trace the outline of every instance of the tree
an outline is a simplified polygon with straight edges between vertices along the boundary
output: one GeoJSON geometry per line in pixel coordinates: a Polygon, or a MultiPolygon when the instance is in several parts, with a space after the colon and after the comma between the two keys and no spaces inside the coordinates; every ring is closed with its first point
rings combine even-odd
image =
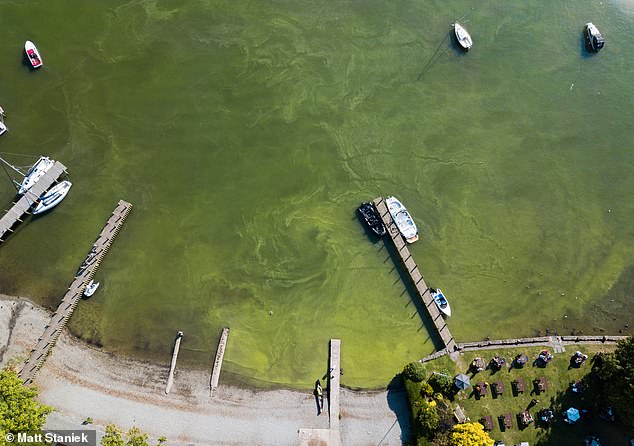
{"type": "Polygon", "coordinates": [[[425,377],[425,369],[422,363],[418,362],[414,362],[407,364],[404,368],[403,373],[404,377],[412,381],[417,382],[421,382],[425,377]]]}
{"type": "Polygon", "coordinates": [[[15,371],[7,369],[0,371],[0,440],[0,444],[4,444],[5,435],[9,433],[28,432],[40,432],[45,422],[47,415],[51,413],[53,409],[38,402],[34,399],[38,394],[38,390],[32,386],[24,386],[21,380],[15,371]]]}
{"type": "Polygon", "coordinates": [[[123,438],[123,432],[114,425],[109,423],[106,427],[105,434],[101,441],[101,446],[125,446],[125,442],[123,438]]]}
{"type": "MultiPolygon", "coordinates": [[[[133,427],[125,434],[113,424],[106,425],[106,432],[101,441],[101,446],[149,446],[148,439],[148,435],[135,426],[133,427]]],[[[157,444],[159,445],[167,441],[166,437],[160,437],[157,444]]]]}
{"type": "Polygon", "coordinates": [[[417,418],[421,431],[425,437],[430,438],[433,436],[440,423],[440,417],[439,417],[435,401],[430,402],[432,403],[423,402],[421,405],[420,411],[417,418]]]}
{"type": "Polygon", "coordinates": [[[465,423],[454,426],[451,437],[452,443],[453,446],[492,446],[494,442],[486,432],[481,424],[477,423],[465,423]]]}
{"type": "Polygon", "coordinates": [[[428,381],[428,382],[434,390],[434,391],[439,392],[446,396],[451,396],[454,391],[454,383],[452,377],[447,373],[440,373],[434,372],[428,381]]]}
{"type": "Polygon", "coordinates": [[[602,386],[604,396],[607,403],[612,405],[616,412],[624,424],[634,429],[634,336],[631,336],[619,343],[614,353],[603,354],[596,359],[593,370],[597,375],[602,386]]]}

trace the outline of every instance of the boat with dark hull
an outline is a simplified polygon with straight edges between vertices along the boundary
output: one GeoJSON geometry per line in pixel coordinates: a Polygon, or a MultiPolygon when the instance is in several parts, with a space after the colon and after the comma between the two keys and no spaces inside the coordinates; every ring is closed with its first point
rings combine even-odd
{"type": "Polygon", "coordinates": [[[467,51],[472,47],[473,43],[472,39],[470,35],[466,30],[466,29],[457,22],[453,24],[453,33],[455,38],[458,45],[462,50],[467,51]]]}
{"type": "Polygon", "coordinates": [[[584,34],[587,46],[589,50],[596,53],[603,48],[605,44],[605,40],[596,26],[591,22],[585,23],[585,30],[584,34]]]}
{"type": "Polygon", "coordinates": [[[373,233],[382,238],[386,233],[386,229],[376,209],[373,204],[368,202],[369,203],[364,203],[359,206],[358,211],[359,213],[373,233]]]}

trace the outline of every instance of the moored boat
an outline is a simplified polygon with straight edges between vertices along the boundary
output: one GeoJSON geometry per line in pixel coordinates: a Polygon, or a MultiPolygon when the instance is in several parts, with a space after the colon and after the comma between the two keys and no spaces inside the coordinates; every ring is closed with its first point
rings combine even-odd
{"type": "Polygon", "coordinates": [[[418,239],[418,230],[416,225],[409,213],[399,200],[392,196],[385,198],[386,205],[399,231],[408,243],[415,243],[418,239]]]}
{"type": "Polygon", "coordinates": [[[100,284],[99,282],[95,282],[92,279],[86,287],[83,294],[87,297],[91,297],[95,292],[99,286],[100,284]]]}
{"type": "Polygon", "coordinates": [[[37,48],[33,42],[27,40],[24,47],[27,58],[34,69],[43,66],[43,62],[39,52],[37,48]]]}
{"type": "Polygon", "coordinates": [[[3,122],[0,121],[0,136],[8,130],[6,126],[3,122]]]}
{"type": "Polygon", "coordinates": [[[453,24],[453,29],[457,44],[465,51],[468,51],[472,47],[473,43],[472,39],[470,35],[466,30],[466,29],[457,22],[453,24]]]}
{"type": "Polygon", "coordinates": [[[72,184],[70,181],[65,180],[59,183],[51,188],[44,194],[40,197],[40,201],[37,205],[33,210],[33,214],[39,214],[47,211],[51,209],[60,203],[65,197],[68,193],[72,184]]]}
{"type": "Polygon", "coordinates": [[[430,288],[430,292],[433,299],[440,311],[447,316],[451,316],[451,309],[449,303],[440,289],[434,289],[430,288]]]}
{"type": "Polygon", "coordinates": [[[597,28],[592,22],[585,23],[585,36],[586,42],[588,49],[596,53],[605,46],[605,41],[600,32],[597,28]]]}
{"type": "Polygon", "coordinates": [[[54,164],[54,161],[47,157],[41,156],[37,162],[28,170],[20,186],[18,193],[21,195],[28,191],[54,164]]]}
{"type": "Polygon", "coordinates": [[[385,235],[386,231],[384,225],[373,204],[368,202],[361,204],[358,209],[359,214],[361,215],[368,226],[377,236],[381,237],[385,235]]]}

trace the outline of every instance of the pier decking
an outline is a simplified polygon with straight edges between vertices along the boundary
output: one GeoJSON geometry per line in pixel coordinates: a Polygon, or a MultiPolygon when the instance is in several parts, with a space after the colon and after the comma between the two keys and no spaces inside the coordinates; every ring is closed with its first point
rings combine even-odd
{"type": "MultiPolygon", "coordinates": [[[[58,307],[30,355],[19,374],[25,384],[30,382],[41,367],[82,296],[86,286],[93,278],[99,266],[120,230],[132,207],[130,203],[120,200],[117,206],[108,220],[85,260],[82,264],[58,307]]],[[[42,179],[35,184],[39,185],[42,179]]]]}
{"type": "Polygon", "coordinates": [[[329,379],[328,391],[329,399],[329,417],[330,429],[335,430],[339,430],[339,407],[340,385],[340,339],[330,339],[329,379]]]}
{"type": "Polygon", "coordinates": [[[222,331],[221,337],[218,345],[210,382],[211,397],[218,386],[220,373],[226,345],[227,343],[229,332],[229,328],[225,327],[222,331]]]}
{"type": "Polygon", "coordinates": [[[382,197],[378,197],[373,200],[374,205],[379,213],[387,231],[386,237],[390,238],[397,252],[401,259],[402,264],[424,305],[446,350],[450,353],[458,350],[458,347],[443,317],[435,303],[430,293],[427,285],[403,238],[397,228],[387,208],[387,205],[382,197]]]}
{"type": "Polygon", "coordinates": [[[32,206],[39,201],[39,199],[55,182],[66,170],[66,167],[57,160],[52,167],[13,205],[10,209],[5,211],[5,215],[0,218],[0,242],[4,241],[8,232],[13,232],[12,229],[17,223],[22,222],[21,218],[28,213],[32,206]]]}

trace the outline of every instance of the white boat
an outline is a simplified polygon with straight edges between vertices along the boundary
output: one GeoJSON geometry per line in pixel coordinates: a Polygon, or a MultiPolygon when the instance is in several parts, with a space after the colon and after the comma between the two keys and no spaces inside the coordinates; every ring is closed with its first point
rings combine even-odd
{"type": "Polygon", "coordinates": [[[6,126],[3,122],[0,121],[0,136],[8,130],[6,126]]]}
{"type": "Polygon", "coordinates": [[[65,180],[59,183],[51,188],[40,197],[40,201],[37,205],[33,210],[33,214],[39,214],[47,211],[59,204],[65,197],[68,193],[72,184],[70,181],[65,180]]]}
{"type": "Polygon", "coordinates": [[[92,279],[86,287],[83,294],[87,297],[91,297],[95,292],[99,286],[101,284],[98,282],[94,282],[92,279]]]}
{"type": "Polygon", "coordinates": [[[399,200],[391,196],[386,198],[385,202],[386,202],[389,212],[399,231],[408,243],[415,243],[418,239],[418,230],[416,225],[409,213],[399,200]]]}
{"type": "Polygon", "coordinates": [[[54,164],[54,161],[45,156],[41,156],[37,162],[28,170],[20,186],[18,193],[21,195],[27,192],[54,164]]]}
{"type": "Polygon", "coordinates": [[[451,309],[449,304],[445,297],[440,289],[431,289],[430,287],[430,292],[433,299],[440,311],[447,316],[451,316],[451,309]]]}
{"type": "Polygon", "coordinates": [[[471,37],[464,27],[463,27],[458,23],[454,23],[454,33],[456,40],[458,44],[463,50],[467,51],[473,46],[473,42],[471,37]]]}
{"type": "Polygon", "coordinates": [[[33,42],[26,40],[24,48],[25,48],[25,52],[29,61],[31,65],[34,69],[43,66],[43,62],[39,52],[37,48],[33,42]]]}

